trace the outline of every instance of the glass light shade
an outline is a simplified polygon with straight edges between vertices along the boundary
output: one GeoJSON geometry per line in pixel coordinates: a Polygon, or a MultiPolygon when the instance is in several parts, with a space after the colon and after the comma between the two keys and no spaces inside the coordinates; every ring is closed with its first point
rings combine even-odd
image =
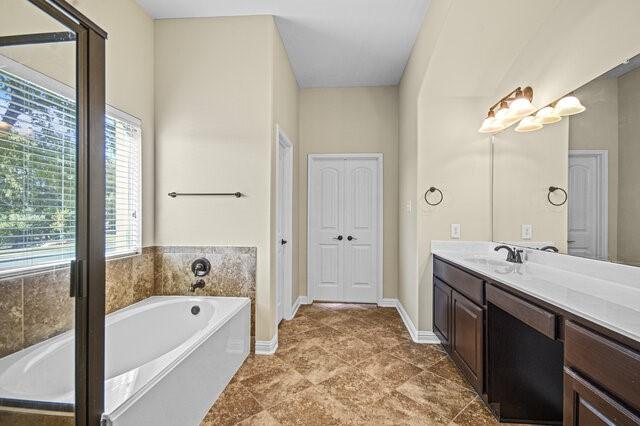
{"type": "Polygon", "coordinates": [[[485,119],[481,127],[478,131],[481,133],[494,133],[503,130],[504,128],[499,120],[496,120],[496,118],[490,116],[485,119]]]}
{"type": "Polygon", "coordinates": [[[501,108],[496,114],[495,118],[505,129],[518,121],[521,117],[516,116],[512,116],[510,108],[501,108]]]}
{"type": "Polygon", "coordinates": [[[533,113],[536,109],[527,98],[520,97],[511,102],[509,107],[510,115],[519,119],[529,115],[533,113]]]}
{"type": "Polygon", "coordinates": [[[557,114],[553,107],[548,106],[543,108],[537,112],[535,117],[536,121],[543,125],[555,123],[561,120],[561,116],[557,114]]]}
{"type": "Polygon", "coordinates": [[[558,101],[555,107],[555,111],[557,115],[562,116],[568,116],[583,112],[586,108],[582,105],[577,97],[573,96],[566,96],[558,101]]]}
{"type": "Polygon", "coordinates": [[[532,116],[527,116],[522,119],[519,124],[514,131],[519,132],[530,132],[544,128],[542,124],[536,121],[536,119],[532,116]]]}

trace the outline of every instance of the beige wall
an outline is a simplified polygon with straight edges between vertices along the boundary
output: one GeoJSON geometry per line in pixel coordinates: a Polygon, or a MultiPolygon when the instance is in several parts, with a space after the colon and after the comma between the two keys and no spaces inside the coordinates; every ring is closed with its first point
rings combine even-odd
{"type": "Polygon", "coordinates": [[[587,109],[582,113],[569,118],[569,150],[606,150],[608,154],[608,258],[614,262],[617,258],[618,234],[618,173],[619,154],[618,143],[618,78],[599,78],[582,87],[575,92],[587,109]]]}
{"type": "MultiPolygon", "coordinates": [[[[279,127],[293,145],[291,154],[293,163],[292,178],[292,234],[289,238],[291,246],[292,258],[291,303],[294,304],[299,296],[299,262],[298,253],[300,245],[299,236],[299,223],[305,221],[300,218],[299,201],[298,195],[300,188],[298,155],[301,150],[298,128],[299,124],[299,88],[280,35],[278,31],[277,26],[273,25],[273,52],[274,56],[273,91],[272,155],[272,172],[271,227],[272,241],[277,241],[276,214],[277,200],[276,196],[277,150],[277,128],[279,127]]],[[[276,284],[276,244],[271,244],[272,255],[272,282],[276,284]]],[[[275,301],[275,294],[272,295],[275,301]]]]}
{"type": "Polygon", "coordinates": [[[297,87],[271,16],[161,20],[155,22],[156,118],[156,162],[157,166],[156,239],[158,245],[257,246],[256,309],[256,340],[269,341],[275,333],[275,257],[275,125],[280,124],[294,143],[297,138],[297,87]],[[171,191],[194,192],[241,192],[246,195],[240,199],[214,197],[182,198],[170,199],[166,194],[171,191]]]}
{"type": "Polygon", "coordinates": [[[530,133],[518,133],[511,129],[496,135],[493,144],[494,148],[493,171],[493,240],[501,242],[517,242],[521,240],[521,225],[526,224],[532,225],[532,241],[543,242],[550,242],[562,252],[566,254],[567,238],[567,204],[560,206],[554,206],[549,203],[547,198],[549,186],[558,186],[567,190],[568,169],[569,120],[562,121],[530,133]]]}
{"type": "Polygon", "coordinates": [[[272,85],[271,17],[254,17],[160,20],[155,22],[156,122],[156,165],[157,169],[156,240],[158,245],[224,245],[257,247],[256,339],[267,340],[271,337],[270,314],[271,293],[270,288],[270,162],[264,160],[270,158],[272,85]],[[243,192],[244,198],[220,197],[169,198],[166,194],[171,191],[184,192],[243,192]]]}
{"type": "Polygon", "coordinates": [[[479,135],[477,130],[489,106],[516,86],[527,84],[534,87],[534,104],[543,105],[581,86],[637,52],[640,29],[633,21],[640,12],[640,3],[633,0],[614,2],[587,0],[577,5],[575,1],[559,0],[544,2],[513,2],[509,0],[495,0],[489,7],[483,2],[452,2],[444,0],[433,0],[430,7],[401,84],[413,89],[401,91],[401,111],[413,110],[411,99],[415,94],[415,86],[419,87],[415,129],[410,116],[401,118],[401,152],[412,153],[413,131],[417,132],[417,163],[414,176],[410,155],[401,155],[400,169],[405,169],[402,182],[416,181],[416,191],[412,198],[418,200],[416,248],[407,230],[411,229],[411,217],[400,219],[400,252],[415,250],[418,264],[418,278],[412,282],[413,264],[400,261],[400,302],[413,308],[406,310],[420,330],[432,330],[431,261],[429,247],[432,240],[449,238],[450,223],[461,223],[463,239],[490,239],[491,218],[490,161],[490,138],[479,135]],[[432,185],[442,187],[447,201],[437,208],[428,208],[420,201],[425,189],[432,185]],[[427,26],[433,7],[447,10],[440,25],[427,26]],[[415,313],[411,299],[417,294],[418,301],[415,313]],[[417,77],[422,83],[404,82],[416,79],[415,72],[423,75],[417,77]],[[526,16],[526,25],[522,25],[522,16],[526,16]],[[548,43],[552,34],[553,44],[548,43]]]}
{"type": "Polygon", "coordinates": [[[302,148],[299,153],[300,196],[299,201],[300,216],[299,231],[299,257],[300,269],[299,278],[300,294],[307,295],[307,156],[311,154],[334,153],[383,153],[384,175],[383,190],[384,194],[383,207],[384,222],[383,239],[384,298],[397,298],[397,273],[398,161],[398,87],[393,87],[370,87],[315,89],[302,89],[300,96],[300,137],[302,148]]]}
{"type": "Polygon", "coordinates": [[[637,193],[640,183],[640,70],[636,70],[619,78],[619,182],[618,239],[618,260],[625,263],[640,266],[640,234],[638,226],[638,218],[640,218],[640,198],[637,193]]]}
{"type": "MultiPolygon", "coordinates": [[[[106,99],[108,104],[142,120],[142,246],[154,245],[154,180],[154,71],[153,62],[154,44],[153,21],[133,0],[111,0],[107,2],[99,0],[75,0],[74,6],[109,33],[106,45],[106,99]]],[[[2,49],[1,54],[13,51],[11,57],[59,81],[75,87],[75,61],[74,44],[56,44],[2,49]]],[[[52,23],[51,19],[24,0],[9,0],[3,7],[3,17],[0,21],[1,34],[55,31],[63,31],[61,25],[52,23]],[[11,14],[6,8],[12,8],[11,14]]]]}

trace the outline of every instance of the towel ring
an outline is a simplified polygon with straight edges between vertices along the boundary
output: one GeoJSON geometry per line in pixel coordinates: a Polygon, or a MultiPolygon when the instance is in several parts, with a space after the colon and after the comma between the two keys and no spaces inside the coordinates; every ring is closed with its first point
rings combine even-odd
{"type": "Polygon", "coordinates": [[[436,206],[442,203],[443,199],[443,194],[441,190],[437,188],[432,186],[425,193],[424,197],[425,201],[428,205],[435,206],[436,206]],[[438,192],[440,196],[440,200],[434,203],[429,202],[429,201],[427,197],[429,193],[435,193],[433,192],[438,192]]]}
{"type": "Polygon", "coordinates": [[[561,206],[565,204],[567,202],[568,196],[567,192],[563,189],[559,187],[551,186],[550,186],[548,190],[548,199],[549,203],[555,206],[561,206]],[[564,195],[564,199],[562,202],[558,203],[554,203],[551,199],[551,194],[558,190],[560,190],[564,195]]]}

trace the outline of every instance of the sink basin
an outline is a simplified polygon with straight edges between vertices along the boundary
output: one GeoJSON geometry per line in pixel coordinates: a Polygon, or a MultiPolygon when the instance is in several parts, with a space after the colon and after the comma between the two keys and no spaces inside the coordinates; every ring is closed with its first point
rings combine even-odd
{"type": "Polygon", "coordinates": [[[512,266],[513,264],[509,262],[491,257],[487,256],[477,255],[473,255],[475,256],[468,257],[464,259],[465,261],[478,264],[499,267],[512,266]]]}

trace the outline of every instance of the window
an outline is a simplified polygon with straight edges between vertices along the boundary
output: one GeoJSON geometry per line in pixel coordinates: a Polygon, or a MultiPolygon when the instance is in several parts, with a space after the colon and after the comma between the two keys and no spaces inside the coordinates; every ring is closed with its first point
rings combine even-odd
{"type": "MultiPolygon", "coordinates": [[[[75,257],[76,147],[76,114],[74,90],[0,55],[0,160],[0,274],[67,262],[75,257]]],[[[140,251],[140,156],[141,124],[139,120],[108,106],[105,122],[106,194],[106,256],[133,254],[140,251]]]]}

